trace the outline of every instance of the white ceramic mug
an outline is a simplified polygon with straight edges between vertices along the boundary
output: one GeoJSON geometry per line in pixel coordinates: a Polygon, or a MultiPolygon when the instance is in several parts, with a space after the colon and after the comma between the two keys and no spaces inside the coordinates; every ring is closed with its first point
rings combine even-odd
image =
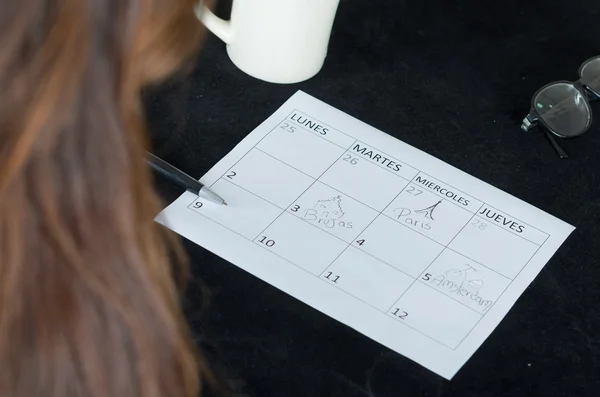
{"type": "Polygon", "coordinates": [[[233,0],[230,20],[226,21],[219,18],[200,2],[196,9],[196,14],[206,27],[227,44],[227,53],[234,64],[245,73],[262,80],[275,83],[296,83],[310,78],[320,71],[326,58],[332,27],[340,0],[233,0]]]}

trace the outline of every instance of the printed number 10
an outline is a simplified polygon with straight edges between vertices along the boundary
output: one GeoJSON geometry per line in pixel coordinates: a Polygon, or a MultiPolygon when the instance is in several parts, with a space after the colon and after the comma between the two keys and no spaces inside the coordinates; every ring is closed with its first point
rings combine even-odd
{"type": "Polygon", "coordinates": [[[262,238],[258,241],[261,243],[267,246],[267,247],[271,247],[275,245],[275,241],[273,240],[267,239],[267,237],[266,236],[262,236],[262,238]]]}

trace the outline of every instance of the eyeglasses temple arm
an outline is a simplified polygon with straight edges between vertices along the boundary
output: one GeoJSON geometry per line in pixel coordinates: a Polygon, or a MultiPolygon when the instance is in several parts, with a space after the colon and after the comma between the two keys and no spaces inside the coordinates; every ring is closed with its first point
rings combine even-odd
{"type": "Polygon", "coordinates": [[[544,128],[541,130],[543,130],[546,136],[557,153],[560,157],[561,159],[568,158],[568,154],[559,146],[555,139],[550,132],[544,128]]]}
{"type": "MultiPolygon", "coordinates": [[[[568,154],[560,147],[550,132],[544,128],[542,128],[546,136],[555,150],[557,152],[561,159],[568,158],[568,154]]],[[[532,114],[528,114],[522,122],[521,129],[524,131],[529,131],[537,123],[537,119],[532,114]]]]}

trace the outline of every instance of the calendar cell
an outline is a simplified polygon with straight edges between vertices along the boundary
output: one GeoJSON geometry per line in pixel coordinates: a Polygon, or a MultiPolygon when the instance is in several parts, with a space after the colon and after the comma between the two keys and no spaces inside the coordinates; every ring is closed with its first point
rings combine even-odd
{"type": "Polygon", "coordinates": [[[447,248],[436,259],[419,277],[419,281],[430,286],[461,303],[481,313],[486,314],[510,283],[509,279],[447,248]]]}
{"type": "Polygon", "coordinates": [[[444,249],[442,245],[404,226],[385,216],[380,216],[375,220],[352,242],[354,246],[405,273],[414,278],[418,277],[444,249]]]}
{"type": "Polygon", "coordinates": [[[323,173],[344,153],[345,149],[317,135],[296,126],[292,126],[287,122],[282,122],[265,137],[256,147],[266,153],[278,159],[296,169],[316,179],[323,173]]]}
{"type": "Polygon", "coordinates": [[[465,306],[424,284],[415,282],[406,292],[391,308],[388,312],[390,316],[446,346],[454,349],[476,324],[481,319],[482,315],[465,306]]]}
{"type": "Polygon", "coordinates": [[[281,209],[259,197],[233,184],[220,179],[210,189],[227,198],[228,205],[224,211],[223,206],[212,203],[199,198],[189,205],[188,208],[237,233],[249,239],[254,239],[258,233],[266,227],[270,223],[281,213],[281,209]]]}
{"type": "Polygon", "coordinates": [[[350,244],[367,226],[379,213],[348,196],[317,181],[301,196],[288,208],[288,212],[313,225],[334,235],[350,244]]]}
{"type": "Polygon", "coordinates": [[[536,252],[539,246],[498,226],[476,215],[469,223],[457,236],[448,247],[468,257],[513,280],[536,252]]]}
{"type": "Polygon", "coordinates": [[[259,196],[283,209],[287,208],[300,194],[314,182],[314,179],[267,154],[257,149],[252,149],[238,162],[224,174],[223,179],[259,196]],[[289,184],[289,188],[285,189],[278,188],[285,184],[289,184]]]}
{"type": "Polygon", "coordinates": [[[545,233],[536,228],[521,221],[492,207],[485,203],[477,213],[477,216],[481,218],[482,221],[491,223],[513,234],[524,238],[537,245],[542,245],[549,236],[545,233]]]}
{"type": "Polygon", "coordinates": [[[409,227],[413,230],[430,238],[441,244],[445,245],[449,243],[471,218],[473,214],[455,204],[436,195],[426,190],[422,187],[411,182],[385,210],[384,214],[404,225],[409,227]]]}
{"type": "Polygon", "coordinates": [[[436,179],[429,175],[420,172],[414,179],[413,182],[418,188],[432,193],[442,198],[452,202],[472,213],[474,213],[480,209],[483,204],[482,202],[472,197],[450,185],[436,179]]]}
{"type": "Polygon", "coordinates": [[[366,144],[366,143],[357,140],[351,147],[348,152],[357,158],[361,159],[404,178],[409,181],[416,177],[419,171],[405,163],[398,160],[381,150],[366,144]]]}
{"type": "Polygon", "coordinates": [[[294,111],[287,117],[286,121],[290,123],[289,127],[295,127],[304,129],[309,132],[327,140],[337,145],[345,148],[352,144],[356,140],[346,134],[334,128],[311,116],[294,109],[294,111]]]}
{"type": "Polygon", "coordinates": [[[352,152],[346,152],[342,156],[319,180],[328,185],[370,206],[378,211],[382,211],[402,190],[409,182],[409,181],[392,172],[380,167],[352,152]]]}
{"type": "Polygon", "coordinates": [[[307,223],[288,213],[284,212],[269,226],[254,239],[255,243],[313,274],[318,277],[347,246],[344,242],[329,234],[307,223]]]}
{"type": "Polygon", "coordinates": [[[388,265],[353,247],[349,246],[321,276],[322,279],[347,292],[351,295],[384,312],[401,296],[414,280],[388,265]]]}

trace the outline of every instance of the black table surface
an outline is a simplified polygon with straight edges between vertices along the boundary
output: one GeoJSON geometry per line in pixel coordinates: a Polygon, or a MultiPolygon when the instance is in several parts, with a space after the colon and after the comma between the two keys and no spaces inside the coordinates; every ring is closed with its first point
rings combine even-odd
{"type": "MultiPolygon", "coordinates": [[[[529,110],[532,94],[540,87],[554,80],[576,80],[579,66],[585,60],[600,53],[600,3],[596,1],[532,0],[517,1],[447,0],[341,0],[324,69],[312,79],[295,85],[278,85],[259,81],[238,70],[227,57],[224,44],[210,34],[193,72],[187,78],[166,84],[147,95],[149,126],[155,154],[199,178],[292,95],[300,89],[369,124],[571,224],[577,228],[515,304],[506,317],[450,382],[297,300],[189,241],[184,241],[195,274],[186,295],[186,312],[196,337],[220,375],[234,383],[245,396],[600,396],[600,254],[598,214],[600,207],[600,120],[583,137],[561,142],[571,157],[561,161],[539,129],[527,133],[520,130],[520,122],[529,110]]],[[[167,204],[183,192],[158,179],[157,188],[167,204]]],[[[231,1],[220,1],[218,14],[227,17],[231,1]]]]}

